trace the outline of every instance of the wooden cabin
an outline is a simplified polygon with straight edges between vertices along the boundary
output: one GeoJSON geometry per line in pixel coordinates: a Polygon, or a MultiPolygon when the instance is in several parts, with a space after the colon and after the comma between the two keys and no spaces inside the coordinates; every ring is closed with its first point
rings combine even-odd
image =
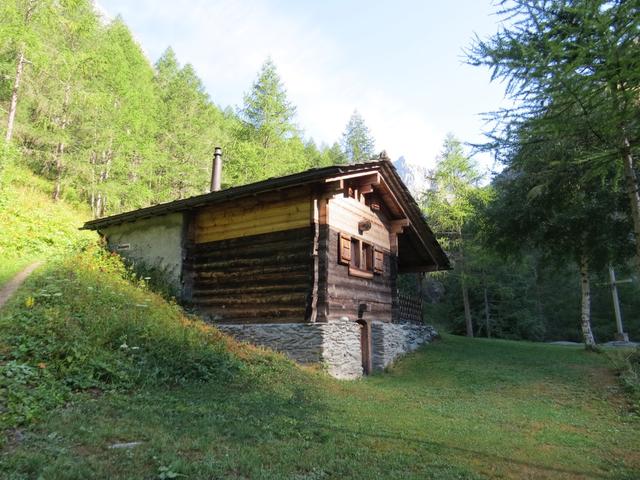
{"type": "MultiPolygon", "coordinates": [[[[449,262],[428,226],[419,208],[388,158],[381,158],[367,163],[320,168],[141,209],[87,222],[83,228],[96,230],[106,237],[109,247],[133,261],[162,273],[182,303],[191,306],[206,319],[239,338],[274,347],[303,362],[323,361],[332,365],[326,354],[327,348],[335,350],[335,342],[326,347],[330,336],[353,336],[352,351],[343,352],[349,373],[332,372],[338,376],[350,378],[387,365],[384,355],[376,357],[374,332],[394,324],[418,331],[425,326],[418,323],[410,324],[400,314],[396,282],[398,273],[435,271],[449,268],[449,262]]],[[[341,356],[339,349],[328,355],[341,356]]],[[[393,341],[402,343],[404,336],[393,341]]]]}

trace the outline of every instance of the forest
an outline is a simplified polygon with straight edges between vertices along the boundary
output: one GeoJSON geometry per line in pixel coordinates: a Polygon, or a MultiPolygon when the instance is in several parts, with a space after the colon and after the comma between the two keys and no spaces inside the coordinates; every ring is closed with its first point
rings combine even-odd
{"type": "MultiPolygon", "coordinates": [[[[465,61],[490,70],[495,81],[502,81],[515,107],[487,114],[490,124],[485,145],[469,145],[451,133],[446,139],[434,170],[427,173],[429,189],[414,193],[430,225],[455,265],[452,271],[423,278],[405,277],[400,287],[425,297],[425,319],[453,333],[511,339],[579,341],[591,348],[616,336],[610,272],[615,272],[625,330],[633,340],[640,336],[640,202],[637,160],[640,129],[640,8],[636,1],[590,2],[553,2],[524,0],[502,5],[498,13],[510,23],[492,37],[471,39],[465,61]],[[486,172],[472,159],[474,151],[489,151],[499,162],[499,172],[486,172]]],[[[296,121],[296,107],[289,100],[275,63],[268,57],[245,94],[242,106],[216,105],[215,92],[207,92],[194,67],[181,61],[170,47],[152,63],[121,18],[104,19],[89,0],[8,0],[0,3],[0,123],[3,142],[0,160],[0,206],[10,164],[25,168],[52,183],[51,200],[87,205],[94,218],[207,192],[213,148],[221,145],[225,156],[223,188],[323,166],[364,161],[375,155],[375,142],[357,109],[333,145],[316,144],[296,121]]]]}

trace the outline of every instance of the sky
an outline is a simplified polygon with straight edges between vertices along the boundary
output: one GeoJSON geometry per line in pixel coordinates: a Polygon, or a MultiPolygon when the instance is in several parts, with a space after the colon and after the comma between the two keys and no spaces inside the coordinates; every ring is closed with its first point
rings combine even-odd
{"type": "MultiPolygon", "coordinates": [[[[358,109],[376,142],[376,151],[386,150],[392,159],[403,156],[410,162],[432,169],[448,132],[465,142],[481,142],[488,127],[481,113],[496,110],[506,104],[503,85],[490,82],[490,70],[465,64],[464,52],[476,34],[483,38],[497,32],[498,21],[490,0],[435,1],[431,0],[321,0],[182,0],[98,0],[98,6],[109,17],[121,15],[153,63],[171,45],[182,64],[192,63],[214,103],[224,108],[241,106],[244,94],[249,91],[265,59],[270,56],[276,65],[290,100],[297,108],[297,123],[306,137],[329,145],[339,140],[354,109],[358,109]]],[[[492,168],[491,155],[485,154],[476,157],[484,169],[492,168]]]]}

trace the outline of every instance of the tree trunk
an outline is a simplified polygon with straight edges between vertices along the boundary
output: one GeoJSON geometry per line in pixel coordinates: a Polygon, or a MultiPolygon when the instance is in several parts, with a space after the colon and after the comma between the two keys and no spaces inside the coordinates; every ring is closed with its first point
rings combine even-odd
{"type": "Polygon", "coordinates": [[[543,308],[542,295],[539,278],[538,269],[538,259],[534,258],[533,270],[535,291],[535,298],[536,310],[538,317],[539,322],[546,325],[543,308]]]}
{"type": "Polygon", "coordinates": [[[581,295],[581,325],[584,344],[586,349],[593,350],[596,348],[596,343],[591,329],[590,306],[591,296],[590,292],[589,269],[589,261],[586,255],[582,254],[580,261],[581,295]]]}
{"type": "MultiPolygon", "coordinates": [[[[53,196],[53,201],[58,201],[60,197],[62,186],[63,169],[64,169],[63,159],[65,148],[65,144],[63,140],[60,140],[56,147],[55,157],[56,181],[53,196]]],[[[71,89],[70,84],[66,84],[62,108],[62,115],[60,127],[62,133],[65,129],[68,122],[68,118],[67,114],[70,98],[71,89]]]]}
{"type": "Polygon", "coordinates": [[[459,264],[460,264],[461,286],[465,318],[466,330],[466,334],[469,338],[474,336],[472,319],[471,315],[469,298],[468,289],[466,281],[466,277],[464,259],[464,255],[461,249],[459,264]]]}
{"type": "Polygon", "coordinates": [[[640,195],[637,176],[635,172],[634,161],[631,150],[630,143],[626,135],[623,139],[623,148],[622,152],[623,156],[624,172],[626,188],[627,194],[629,198],[633,223],[636,249],[636,267],[640,273],[640,195]]]}
{"type": "Polygon", "coordinates": [[[19,52],[18,61],[16,69],[16,74],[13,87],[8,116],[6,136],[5,135],[5,140],[8,144],[12,138],[14,127],[15,118],[17,109],[18,95],[19,88],[24,67],[25,59],[24,48],[19,52]]]}
{"type": "Polygon", "coordinates": [[[56,148],[55,158],[56,158],[55,164],[56,172],[56,179],[53,196],[53,201],[58,201],[60,197],[61,191],[62,176],[63,166],[63,158],[65,146],[64,142],[59,142],[56,148]]]}
{"type": "MultiPolygon", "coordinates": [[[[16,68],[16,74],[13,87],[8,115],[7,128],[5,140],[8,144],[11,141],[13,133],[17,109],[18,95],[20,85],[25,63],[27,63],[25,56],[26,45],[23,43],[21,47],[16,68]]],[[[24,18],[24,23],[26,27],[29,23],[32,15],[38,4],[38,2],[32,0],[27,3],[24,18]]]]}
{"type": "Polygon", "coordinates": [[[485,318],[486,332],[487,338],[491,338],[490,321],[490,312],[488,300],[488,294],[486,286],[484,288],[484,300],[485,318]]]}

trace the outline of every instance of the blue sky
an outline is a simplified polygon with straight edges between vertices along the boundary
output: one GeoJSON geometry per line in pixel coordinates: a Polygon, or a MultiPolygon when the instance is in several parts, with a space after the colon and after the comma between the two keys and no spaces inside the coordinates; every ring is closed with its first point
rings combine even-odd
{"type": "MultiPolygon", "coordinates": [[[[277,66],[291,101],[297,106],[297,121],[307,137],[330,144],[339,139],[353,110],[360,110],[376,141],[377,150],[385,149],[393,159],[403,155],[411,162],[432,168],[447,131],[464,141],[479,142],[485,125],[479,113],[498,109],[505,104],[503,86],[489,83],[490,71],[463,64],[463,48],[468,47],[475,33],[483,37],[494,33],[499,25],[490,0],[431,1],[423,0],[368,1],[220,0],[186,0],[179,2],[164,0],[98,0],[99,7],[109,16],[121,15],[151,60],[155,61],[168,46],[173,46],[180,61],[194,66],[214,102],[222,107],[242,105],[243,94],[249,90],[263,61],[270,55],[277,66]]],[[[487,169],[491,166],[490,156],[478,158],[487,169]]]]}

